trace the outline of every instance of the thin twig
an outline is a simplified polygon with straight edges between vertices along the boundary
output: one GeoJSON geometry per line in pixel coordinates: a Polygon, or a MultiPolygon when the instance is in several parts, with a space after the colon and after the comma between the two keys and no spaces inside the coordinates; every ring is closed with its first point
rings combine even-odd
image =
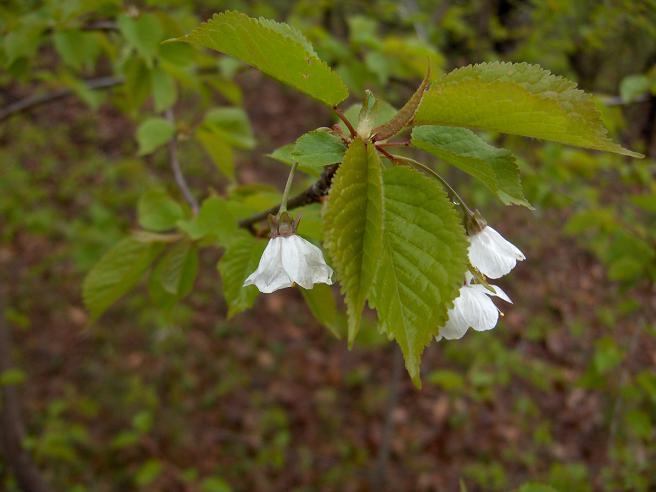
{"type": "MultiPolygon", "coordinates": [[[[168,144],[169,160],[174,176],[175,181],[192,210],[194,214],[197,214],[199,210],[199,205],[196,199],[191,192],[180,166],[177,150],[177,139],[175,134],[168,144]]],[[[166,112],[166,117],[175,127],[175,120],[173,111],[170,107],[166,112]]]]}
{"type": "Polygon", "coordinates": [[[378,452],[376,464],[371,476],[371,480],[372,490],[378,491],[383,489],[383,485],[387,474],[387,466],[389,459],[394,428],[394,411],[398,403],[401,387],[401,380],[403,372],[403,356],[398,346],[394,345],[393,361],[390,385],[390,391],[385,412],[385,417],[380,446],[378,452]]]}
{"type": "Polygon", "coordinates": [[[118,31],[118,26],[116,22],[108,20],[99,20],[97,21],[90,22],[81,26],[81,29],[85,31],[105,31],[109,32],[118,31]]]}
{"type": "MultiPolygon", "coordinates": [[[[11,103],[0,110],[0,122],[1,122],[16,114],[34,109],[39,106],[54,102],[74,95],[74,91],[70,89],[61,89],[41,94],[31,95],[17,101],[11,103]]],[[[107,76],[85,80],[86,89],[95,90],[102,90],[111,88],[125,83],[125,78],[121,76],[107,76]]],[[[202,76],[217,73],[218,67],[199,67],[195,72],[197,75],[202,76]]]]}
{"type": "MultiPolygon", "coordinates": [[[[23,446],[25,435],[25,428],[22,417],[18,393],[15,386],[7,385],[0,388],[0,440],[7,465],[15,477],[20,489],[25,492],[51,492],[50,488],[42,477],[40,472],[23,446]]],[[[5,318],[4,294],[0,288],[0,373],[12,369],[11,356],[11,338],[10,329],[5,318]]]]}
{"type": "MultiPolygon", "coordinates": [[[[336,164],[324,168],[324,170],[318,180],[302,192],[289,199],[287,203],[287,209],[290,210],[306,205],[317,202],[328,193],[332,180],[333,176],[337,169],[338,165],[336,164]]],[[[239,226],[247,229],[253,232],[253,226],[258,223],[266,219],[269,215],[276,215],[280,208],[279,204],[264,211],[242,220],[239,222],[239,226]]]]}
{"type": "MultiPolygon", "coordinates": [[[[16,101],[1,109],[0,110],[0,123],[15,114],[27,111],[39,106],[53,102],[71,96],[74,92],[70,89],[63,89],[43,94],[32,95],[20,100],[16,101]]],[[[98,90],[107,89],[124,83],[125,79],[123,77],[107,76],[87,80],[85,83],[88,89],[93,90],[98,90]]]]}

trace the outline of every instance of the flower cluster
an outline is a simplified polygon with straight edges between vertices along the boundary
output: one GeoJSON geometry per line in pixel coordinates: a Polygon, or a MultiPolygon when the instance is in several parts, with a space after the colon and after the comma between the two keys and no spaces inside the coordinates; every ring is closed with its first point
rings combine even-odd
{"type": "MultiPolygon", "coordinates": [[[[462,338],[469,328],[479,331],[485,331],[494,328],[498,321],[500,311],[492,301],[492,297],[497,297],[512,304],[512,301],[500,287],[488,284],[483,277],[497,279],[507,274],[515,267],[517,262],[525,259],[524,254],[476,214],[467,225],[470,243],[468,254],[471,267],[479,276],[466,271],[464,283],[448,314],[448,321],[440,330],[436,340],[446,339],[451,340],[462,338]]],[[[278,217],[269,216],[270,230],[270,239],[263,253],[257,268],[244,282],[244,286],[255,285],[262,293],[270,293],[297,284],[306,289],[311,289],[316,282],[331,285],[333,270],[326,263],[321,250],[316,246],[295,234],[299,222],[292,220],[286,212],[278,217]]]]}
{"type": "MultiPolygon", "coordinates": [[[[492,301],[491,297],[498,297],[507,302],[512,303],[511,299],[497,286],[488,284],[482,279],[482,283],[473,283],[474,277],[471,272],[466,272],[464,284],[461,288],[452,308],[448,311],[448,321],[440,330],[437,340],[446,339],[450,340],[462,338],[469,328],[479,331],[488,331],[496,326],[500,312],[492,301]]],[[[486,224],[478,215],[468,226],[470,234],[469,259],[471,266],[483,275],[492,279],[497,279],[509,273],[516,265],[517,261],[522,261],[526,258],[523,253],[494,229],[486,224]]]]}

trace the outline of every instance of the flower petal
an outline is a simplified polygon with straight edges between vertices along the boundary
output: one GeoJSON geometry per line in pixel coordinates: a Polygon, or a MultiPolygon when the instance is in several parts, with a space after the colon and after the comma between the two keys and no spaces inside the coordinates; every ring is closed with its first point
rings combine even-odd
{"type": "Polygon", "coordinates": [[[293,283],[283,268],[281,257],[282,243],[282,237],[277,237],[270,240],[262,255],[257,269],[244,282],[244,286],[255,284],[260,291],[264,293],[270,293],[283,288],[291,287],[293,283]]]}
{"type": "Polygon", "coordinates": [[[497,323],[499,315],[499,311],[488,295],[474,288],[475,286],[468,287],[463,307],[465,319],[470,327],[478,331],[484,331],[489,330],[495,327],[497,323]]]}
{"type": "Polygon", "coordinates": [[[490,285],[491,288],[494,289],[494,292],[490,291],[484,286],[480,284],[474,284],[470,286],[478,291],[488,295],[489,296],[493,296],[501,298],[503,300],[512,304],[513,302],[505,292],[498,286],[494,285],[490,285]]]}
{"type": "Polygon", "coordinates": [[[508,273],[516,266],[517,261],[521,261],[525,259],[524,254],[516,247],[490,226],[486,226],[478,233],[470,237],[469,258],[473,266],[486,276],[494,279],[499,278],[508,273]]]}
{"type": "Polygon", "coordinates": [[[478,331],[484,331],[489,330],[495,327],[498,321],[499,314],[498,310],[486,292],[489,292],[485,287],[479,284],[461,286],[459,297],[455,299],[454,305],[448,312],[449,317],[447,323],[440,330],[437,340],[444,338],[450,340],[463,338],[462,337],[470,327],[478,331]]]}
{"type": "Polygon", "coordinates": [[[466,316],[465,311],[466,298],[469,294],[467,284],[459,290],[459,295],[454,301],[453,307],[449,310],[447,323],[440,329],[438,337],[436,337],[437,342],[443,338],[448,340],[461,339],[469,328],[469,322],[466,316]]]}
{"type": "Polygon", "coordinates": [[[291,280],[306,289],[312,288],[315,283],[325,283],[331,286],[333,270],[325,263],[323,254],[319,248],[301,237],[296,235],[282,238],[284,241],[282,247],[282,265],[291,280]]]}

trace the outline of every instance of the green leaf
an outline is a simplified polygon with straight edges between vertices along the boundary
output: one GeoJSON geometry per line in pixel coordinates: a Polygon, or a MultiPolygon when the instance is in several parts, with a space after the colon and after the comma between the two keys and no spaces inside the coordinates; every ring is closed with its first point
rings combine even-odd
{"type": "Polygon", "coordinates": [[[182,241],[175,244],[169,249],[156,266],[153,272],[154,277],[161,285],[165,291],[179,299],[183,298],[191,292],[198,270],[198,248],[189,241],[182,241]]]}
{"type": "Polygon", "coordinates": [[[209,477],[205,479],[201,482],[200,488],[202,492],[232,492],[232,489],[228,483],[223,478],[215,476],[216,477],[209,477]]]}
{"type": "Polygon", "coordinates": [[[423,97],[429,82],[430,71],[427,71],[425,77],[420,85],[410,98],[398,112],[388,121],[372,130],[373,140],[378,141],[383,141],[397,134],[411,122],[423,97]]]}
{"type": "Polygon", "coordinates": [[[121,89],[122,96],[118,101],[125,110],[133,114],[137,114],[137,111],[151,94],[151,78],[146,64],[140,58],[132,57],[122,67],[125,78],[125,83],[121,89]]]}
{"type": "Polygon", "coordinates": [[[244,280],[257,268],[263,251],[266,245],[266,241],[257,239],[245,232],[240,232],[227,246],[223,255],[218,264],[218,268],[222,279],[223,294],[228,304],[228,319],[252,306],[258,294],[257,287],[251,286],[243,287],[244,280]]]}
{"type": "Polygon", "coordinates": [[[151,66],[153,58],[157,55],[160,43],[164,37],[164,32],[159,20],[154,14],[145,14],[136,19],[125,15],[118,16],[117,23],[119,30],[126,40],[129,45],[137,51],[146,62],[148,66],[151,66]]]}
{"type": "Polygon", "coordinates": [[[443,189],[437,181],[409,168],[395,167],[384,171],[384,230],[381,253],[375,259],[380,264],[369,302],[377,310],[382,330],[396,340],[403,352],[406,368],[416,385],[420,385],[419,374],[422,351],[438,333],[447,320],[447,312],[462,285],[467,264],[468,241],[459,217],[443,189]]]}
{"type": "Polygon", "coordinates": [[[646,211],[651,213],[656,214],[656,192],[646,194],[636,195],[630,196],[630,201],[634,204],[646,211]]]}
{"type": "Polygon", "coordinates": [[[235,181],[235,167],[233,151],[230,145],[226,143],[221,134],[213,129],[201,126],[197,130],[195,134],[197,140],[209,155],[217,169],[222,174],[232,181],[235,181]]]}
{"type": "Polygon", "coordinates": [[[343,82],[335,72],[316,56],[309,43],[302,35],[289,26],[266,19],[255,19],[238,12],[230,11],[214,15],[209,21],[202,24],[180,40],[187,41],[196,46],[211,48],[238,59],[255,67],[278,80],[295,88],[331,106],[338,104],[348,96],[348,92],[343,82]]]}
{"type": "Polygon", "coordinates": [[[93,319],[97,319],[103,312],[123,295],[133,288],[158,254],[162,247],[161,243],[148,243],[139,241],[133,238],[125,238],[108,251],[91,270],[87,275],[83,283],[82,292],[84,302],[93,319]]]}
{"type": "Polygon", "coordinates": [[[548,485],[530,482],[524,484],[520,487],[513,492],[560,492],[548,485]]]}
{"type": "Polygon", "coordinates": [[[296,142],[291,154],[292,158],[304,163],[305,165],[320,168],[332,164],[341,162],[346,151],[346,147],[342,140],[325,128],[321,128],[307,133],[301,136],[296,142]]]}
{"type": "Polygon", "coordinates": [[[27,378],[25,372],[20,369],[16,368],[9,368],[0,372],[0,388],[5,387],[12,386],[16,386],[24,383],[27,378]]]}
{"type": "Polygon", "coordinates": [[[144,487],[152,483],[163,471],[163,463],[157,459],[150,459],[138,468],[134,477],[134,479],[137,486],[144,487]]]}
{"type": "Polygon", "coordinates": [[[249,120],[243,109],[234,107],[221,107],[209,110],[206,115],[204,120],[203,127],[211,129],[216,134],[222,137],[224,141],[231,145],[241,149],[248,150],[252,149],[256,143],[253,135],[249,120]]]}
{"type": "Polygon", "coordinates": [[[344,314],[338,310],[332,287],[325,284],[315,284],[312,289],[300,289],[305,301],[313,315],[318,321],[329,329],[337,338],[341,339],[347,331],[346,320],[344,314]]]}
{"type": "Polygon", "coordinates": [[[349,147],[339,168],[334,176],[324,218],[325,246],[334,264],[346,300],[348,319],[348,340],[351,347],[359,329],[361,314],[375,276],[381,251],[383,228],[383,196],[381,163],[373,144],[367,144],[358,137],[349,147]]]}
{"type": "Polygon", "coordinates": [[[651,84],[651,82],[648,76],[643,74],[632,74],[634,75],[629,75],[623,78],[620,84],[620,95],[623,102],[630,103],[635,101],[648,92],[651,84]]]}
{"type": "Polygon", "coordinates": [[[189,221],[177,223],[180,229],[187,233],[191,239],[196,240],[203,238],[208,238],[216,241],[223,246],[227,245],[234,237],[238,230],[236,221],[229,209],[228,204],[224,199],[218,196],[211,196],[202,203],[199,213],[189,221]]]}
{"type": "Polygon", "coordinates": [[[495,148],[471,131],[465,128],[434,126],[421,126],[413,128],[412,137],[412,145],[428,152],[469,174],[482,182],[506,204],[515,204],[530,207],[524,196],[518,167],[513,154],[508,150],[495,148]]]}
{"type": "Polygon", "coordinates": [[[465,127],[519,135],[555,141],[566,144],[638,157],[642,155],[623,148],[609,139],[593,97],[576,88],[575,83],[554,75],[536,65],[494,62],[467,66],[453,71],[436,81],[425,95],[416,113],[414,121],[416,125],[439,125],[465,127]]]}
{"type": "Polygon", "coordinates": [[[139,125],[136,133],[139,148],[138,155],[145,155],[151,153],[159,147],[167,143],[175,135],[175,129],[173,124],[169,121],[163,118],[149,118],[139,125]]]}
{"type": "Polygon", "coordinates": [[[311,176],[318,177],[321,173],[321,169],[315,167],[304,163],[300,160],[293,156],[293,154],[295,143],[290,143],[276,149],[271,153],[266,156],[291,167],[298,159],[298,170],[311,176]]]}
{"type": "Polygon", "coordinates": [[[181,205],[168,195],[168,193],[162,189],[151,189],[142,194],[139,200],[137,208],[138,214],[138,223],[145,229],[157,232],[166,231],[174,228],[179,220],[183,218],[184,214],[181,205]]]}
{"type": "Polygon", "coordinates": [[[86,65],[92,64],[100,53],[101,47],[97,40],[95,33],[87,33],[77,30],[65,30],[57,31],[53,36],[53,41],[55,48],[62,59],[66,64],[78,70],[82,68],[86,65]]]}
{"type": "Polygon", "coordinates": [[[168,73],[159,67],[155,67],[151,72],[151,83],[155,108],[156,112],[160,113],[169,108],[174,104],[177,98],[177,88],[174,80],[168,73]]]}
{"type": "Polygon", "coordinates": [[[165,43],[160,45],[160,52],[159,54],[161,59],[166,62],[179,67],[187,67],[194,64],[197,53],[192,46],[182,43],[165,43]]]}

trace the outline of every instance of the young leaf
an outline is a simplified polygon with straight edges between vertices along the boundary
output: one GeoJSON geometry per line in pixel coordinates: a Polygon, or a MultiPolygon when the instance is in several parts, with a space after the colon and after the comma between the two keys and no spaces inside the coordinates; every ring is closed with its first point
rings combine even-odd
{"type": "Polygon", "coordinates": [[[348,317],[348,340],[351,347],[359,329],[361,314],[378,266],[383,230],[383,197],[381,164],[373,143],[366,144],[362,139],[356,139],[349,147],[339,168],[334,176],[324,218],[324,228],[325,246],[333,262],[346,300],[348,317]]]}
{"type": "MultiPolygon", "coordinates": [[[[373,128],[383,124],[393,118],[397,111],[392,105],[381,99],[375,98],[368,94],[366,101],[366,108],[364,104],[357,103],[349,107],[344,113],[349,121],[357,121],[356,132],[362,136],[370,136],[373,128]]],[[[339,124],[345,134],[349,132],[346,126],[340,120],[339,124]]]]}
{"type": "Polygon", "coordinates": [[[291,167],[296,162],[298,162],[298,170],[311,176],[318,177],[321,175],[322,169],[306,164],[301,160],[293,156],[293,154],[295,143],[290,143],[278,148],[266,156],[291,167]]]}
{"type": "Polygon", "coordinates": [[[519,135],[554,141],[566,144],[638,157],[642,155],[623,148],[609,139],[593,97],[576,88],[575,83],[554,75],[536,65],[495,62],[467,66],[453,71],[432,84],[418,108],[414,121],[416,125],[439,125],[465,127],[519,135]]]}
{"type": "Polygon", "coordinates": [[[221,134],[213,129],[201,126],[196,130],[195,137],[209,155],[218,170],[231,181],[235,180],[235,169],[233,150],[224,140],[221,134]]]}
{"type": "Polygon", "coordinates": [[[179,228],[186,232],[192,240],[197,240],[203,238],[209,238],[216,241],[221,245],[225,246],[232,240],[237,232],[237,223],[229,209],[226,201],[222,198],[218,196],[211,196],[202,203],[199,213],[194,218],[187,222],[182,222],[178,223],[179,228]]]}
{"type": "Polygon", "coordinates": [[[189,241],[182,241],[173,245],[166,253],[159,262],[153,271],[153,275],[167,293],[174,295],[177,299],[181,299],[191,292],[198,270],[198,251],[196,246],[189,241]]]}
{"type": "Polygon", "coordinates": [[[399,132],[411,122],[421,102],[429,83],[430,71],[427,71],[425,76],[422,82],[418,88],[400,110],[396,113],[394,117],[387,122],[373,129],[372,132],[374,141],[380,141],[385,140],[395,135],[399,132]]]}
{"type": "Polygon", "coordinates": [[[148,66],[151,66],[152,62],[158,51],[159,45],[163,38],[164,32],[159,20],[154,14],[145,14],[136,19],[125,15],[121,15],[117,18],[117,22],[119,30],[126,40],[141,56],[146,62],[148,66]]]}
{"type": "Polygon", "coordinates": [[[157,232],[166,231],[172,229],[176,226],[177,221],[183,218],[183,210],[181,206],[162,189],[151,189],[142,194],[137,205],[138,221],[143,228],[148,230],[157,232]]]}
{"type": "Polygon", "coordinates": [[[227,11],[215,15],[208,21],[202,24],[187,35],[178,39],[189,42],[195,46],[211,48],[240,60],[330,106],[338,104],[348,96],[346,86],[335,72],[316,56],[309,43],[303,36],[288,25],[265,19],[255,19],[239,12],[227,11]]]}
{"type": "Polygon", "coordinates": [[[524,196],[519,171],[513,154],[508,150],[495,148],[471,131],[465,128],[434,126],[420,126],[414,128],[412,134],[412,145],[428,152],[480,180],[506,204],[515,204],[530,207],[524,196]]]}
{"type": "Polygon", "coordinates": [[[121,89],[121,98],[117,101],[118,105],[126,111],[135,114],[144,103],[151,93],[151,78],[149,75],[149,70],[145,63],[139,57],[131,57],[122,67],[123,74],[125,78],[125,83],[121,89]]]}
{"type": "Polygon", "coordinates": [[[156,112],[160,113],[172,106],[175,102],[177,98],[177,88],[174,80],[168,73],[159,67],[155,67],[151,72],[151,83],[155,108],[156,112]]]}
{"type": "Polygon", "coordinates": [[[243,287],[244,280],[257,268],[263,251],[266,245],[265,241],[256,239],[247,233],[241,232],[227,246],[223,255],[218,263],[218,267],[222,280],[223,293],[228,305],[228,319],[252,306],[258,294],[257,287],[251,286],[243,287]]]}
{"type": "Polygon", "coordinates": [[[341,162],[346,151],[346,147],[340,138],[336,136],[327,129],[317,129],[303,135],[297,140],[291,153],[292,158],[304,163],[307,166],[321,168],[327,165],[341,162]]]}
{"type": "Polygon", "coordinates": [[[382,252],[376,259],[380,265],[370,297],[370,303],[377,310],[382,329],[396,340],[403,352],[406,368],[416,385],[420,385],[419,372],[422,352],[447,321],[447,313],[462,284],[467,263],[468,241],[458,216],[444,191],[437,181],[406,167],[395,167],[384,171],[384,206],[385,214],[382,252]]]}
{"type": "Polygon", "coordinates": [[[102,257],[98,263],[93,267],[84,280],[82,290],[83,300],[93,319],[97,319],[103,312],[136,284],[162,248],[162,244],[142,242],[132,238],[126,238],[121,241],[102,257]]]}
{"type": "Polygon", "coordinates": [[[139,155],[144,155],[152,152],[169,141],[175,135],[175,129],[172,123],[163,118],[149,118],[139,125],[137,130],[138,152],[139,155]]]}
{"type": "Polygon", "coordinates": [[[222,137],[225,142],[238,148],[248,150],[252,149],[255,145],[255,141],[250,124],[247,116],[243,109],[234,107],[220,107],[208,111],[203,122],[203,127],[209,129],[218,135],[222,137]]]}
{"type": "Polygon", "coordinates": [[[53,40],[55,48],[62,59],[68,65],[79,70],[85,66],[93,63],[101,51],[101,46],[97,39],[95,33],[87,33],[74,29],[69,30],[57,31],[53,36],[53,40]]]}

